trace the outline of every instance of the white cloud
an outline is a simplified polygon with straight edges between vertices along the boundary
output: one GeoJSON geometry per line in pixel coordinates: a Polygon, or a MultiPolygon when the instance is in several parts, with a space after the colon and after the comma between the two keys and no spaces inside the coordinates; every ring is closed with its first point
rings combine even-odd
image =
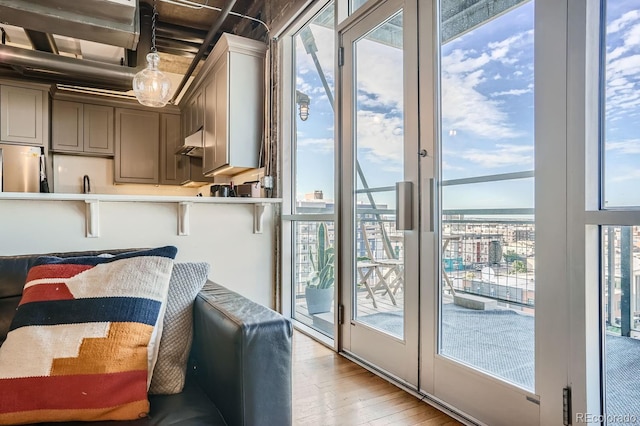
{"type": "Polygon", "coordinates": [[[441,166],[443,170],[452,171],[460,171],[467,170],[463,167],[455,166],[443,159],[442,162],[441,166]]]}
{"type": "Polygon", "coordinates": [[[607,67],[608,77],[613,79],[618,78],[629,76],[635,76],[640,73],[640,54],[624,56],[610,62],[607,67]]]}
{"type": "Polygon", "coordinates": [[[607,48],[606,61],[606,103],[607,121],[612,122],[625,118],[629,118],[632,113],[640,107],[640,10],[633,10],[624,14],[619,18],[614,20],[607,26],[608,38],[610,44],[607,48]]]}
{"type": "Polygon", "coordinates": [[[403,90],[404,86],[403,71],[403,50],[366,39],[362,39],[356,46],[356,80],[358,93],[370,95],[367,100],[368,104],[362,105],[371,107],[402,108],[404,97],[403,90]]]}
{"type": "Polygon", "coordinates": [[[505,91],[497,92],[493,93],[490,95],[491,97],[506,96],[519,96],[527,93],[531,93],[533,90],[532,88],[528,88],[526,89],[513,89],[505,91]]]}
{"type": "Polygon", "coordinates": [[[324,153],[330,153],[334,152],[334,138],[299,138],[297,141],[297,146],[300,147],[310,148],[311,150],[324,153]]]}
{"type": "Polygon", "coordinates": [[[460,74],[473,72],[480,69],[491,61],[491,57],[485,52],[478,56],[470,56],[474,54],[474,52],[470,50],[465,50],[457,49],[442,57],[442,71],[451,74],[460,74]]]}
{"type": "Polygon", "coordinates": [[[378,113],[370,111],[363,110],[358,112],[357,119],[357,148],[360,156],[364,156],[367,161],[377,164],[380,164],[390,170],[397,170],[397,166],[402,165],[404,149],[403,124],[403,119],[400,117],[389,117],[382,113],[378,113]]]}
{"type": "Polygon", "coordinates": [[[633,170],[626,173],[608,177],[607,181],[612,183],[615,182],[624,182],[634,180],[640,180],[640,170],[633,170]]]}
{"type": "Polygon", "coordinates": [[[615,33],[627,27],[631,23],[640,20],[640,10],[631,10],[609,24],[607,26],[607,33],[611,34],[615,33]]]}
{"type": "Polygon", "coordinates": [[[534,156],[534,150],[533,146],[506,144],[496,144],[494,150],[480,149],[472,149],[464,151],[456,151],[446,152],[446,155],[450,157],[455,156],[476,164],[482,167],[491,169],[512,166],[524,166],[533,168],[534,156]]]}
{"type": "Polygon", "coordinates": [[[629,139],[631,140],[620,141],[616,141],[606,142],[606,150],[619,152],[623,154],[640,154],[640,139],[629,139]]]}
{"type": "MultiPolygon", "coordinates": [[[[497,96],[518,95],[531,92],[533,88],[499,91],[491,95],[485,95],[478,86],[487,82],[485,72],[492,61],[499,62],[508,68],[513,68],[522,52],[532,49],[533,33],[530,29],[496,42],[489,43],[485,51],[479,53],[471,49],[455,49],[442,57],[441,75],[443,126],[468,132],[477,137],[486,138],[513,138],[522,135],[516,129],[501,101],[492,98],[497,96]]],[[[487,78],[493,81],[502,79],[502,75],[498,73],[487,78]]],[[[524,71],[514,71],[513,76],[520,77],[524,75],[524,71]]]]}
{"type": "Polygon", "coordinates": [[[518,57],[522,54],[524,50],[532,45],[533,39],[533,29],[516,34],[501,41],[488,43],[488,48],[491,49],[490,53],[491,59],[496,60],[508,65],[512,65],[518,62],[518,57]]]}
{"type": "Polygon", "coordinates": [[[636,22],[626,34],[625,39],[625,45],[632,46],[636,46],[640,45],[640,23],[636,22]]]}
{"type": "Polygon", "coordinates": [[[443,127],[466,131],[483,138],[511,138],[520,135],[512,128],[507,112],[502,110],[498,101],[490,99],[477,90],[477,86],[484,81],[482,69],[466,74],[450,73],[443,66],[442,81],[442,103],[443,127]]]}

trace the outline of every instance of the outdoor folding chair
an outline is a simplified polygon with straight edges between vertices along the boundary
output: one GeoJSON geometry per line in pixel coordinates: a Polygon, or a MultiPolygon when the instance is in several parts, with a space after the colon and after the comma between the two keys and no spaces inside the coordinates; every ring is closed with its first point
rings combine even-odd
{"type": "Polygon", "coordinates": [[[371,222],[367,223],[363,221],[360,226],[363,241],[367,252],[368,260],[359,262],[357,265],[360,278],[360,282],[364,284],[373,302],[374,307],[376,307],[374,295],[378,290],[383,290],[382,296],[388,294],[393,304],[396,305],[395,295],[402,287],[404,283],[404,274],[403,261],[396,258],[391,246],[391,240],[381,222],[371,222]],[[374,286],[369,285],[369,278],[373,279],[374,274],[378,279],[374,286]]]}

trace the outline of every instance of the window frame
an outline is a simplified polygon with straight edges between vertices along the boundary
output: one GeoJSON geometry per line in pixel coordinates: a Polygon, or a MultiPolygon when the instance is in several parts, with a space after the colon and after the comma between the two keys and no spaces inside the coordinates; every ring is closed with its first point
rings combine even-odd
{"type": "MultiPolygon", "coordinates": [[[[296,192],[295,182],[296,174],[295,154],[296,150],[296,138],[295,123],[292,118],[296,112],[295,91],[295,49],[294,42],[295,36],[321,12],[333,2],[337,16],[339,6],[346,0],[323,0],[300,10],[292,24],[278,34],[277,47],[279,51],[280,89],[278,98],[280,107],[279,119],[281,124],[279,127],[280,137],[279,151],[281,155],[281,185],[283,202],[282,206],[281,225],[282,247],[280,261],[282,268],[282,313],[293,321],[294,326],[337,351],[337,309],[334,309],[334,338],[329,337],[317,330],[295,319],[295,298],[293,287],[295,280],[295,262],[290,261],[295,254],[295,223],[302,221],[333,221],[337,236],[337,215],[339,202],[338,197],[334,195],[334,214],[295,214],[296,192]]],[[[339,163],[334,161],[334,194],[338,194],[339,163]]],[[[336,131],[334,133],[334,149],[337,149],[336,131]]],[[[337,76],[337,55],[333,67],[337,76]]],[[[339,254],[337,244],[335,250],[336,260],[339,254]]],[[[338,264],[334,275],[338,277],[338,264]]],[[[333,303],[338,301],[337,292],[333,303]]],[[[334,16],[334,27],[338,21],[334,16]]],[[[337,39],[333,48],[337,50],[337,39]]],[[[337,281],[333,288],[338,289],[337,281]]],[[[336,80],[336,93],[338,83],[336,80]]]]}
{"type": "Polygon", "coordinates": [[[640,211],[635,207],[623,207],[607,208],[603,205],[604,185],[604,134],[603,130],[604,110],[603,37],[603,15],[605,0],[568,0],[568,20],[567,97],[567,197],[568,272],[571,297],[570,308],[571,321],[569,357],[571,361],[569,371],[573,392],[572,400],[574,413],[604,413],[604,374],[601,370],[601,360],[604,356],[604,304],[602,298],[602,227],[607,225],[620,226],[640,226],[640,211]]]}

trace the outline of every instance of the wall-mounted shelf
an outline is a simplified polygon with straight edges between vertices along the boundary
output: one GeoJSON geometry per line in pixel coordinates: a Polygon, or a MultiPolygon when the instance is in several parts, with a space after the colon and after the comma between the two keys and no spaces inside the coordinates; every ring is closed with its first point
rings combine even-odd
{"type": "Polygon", "coordinates": [[[177,203],[177,234],[183,236],[189,235],[189,220],[192,204],[224,204],[229,205],[250,204],[254,206],[253,233],[263,233],[263,219],[265,210],[268,205],[282,203],[281,198],[210,197],[149,196],[125,195],[97,194],[55,194],[33,193],[6,193],[0,193],[0,201],[7,200],[62,201],[80,201],[86,203],[86,238],[97,238],[100,234],[99,206],[101,202],[163,203],[177,203]]]}

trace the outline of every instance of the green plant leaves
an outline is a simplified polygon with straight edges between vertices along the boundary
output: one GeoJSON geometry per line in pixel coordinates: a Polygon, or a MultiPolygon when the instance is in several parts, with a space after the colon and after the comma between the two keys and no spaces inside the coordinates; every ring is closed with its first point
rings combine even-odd
{"type": "Polygon", "coordinates": [[[325,223],[320,223],[317,231],[316,254],[310,253],[310,260],[314,270],[311,275],[310,280],[308,285],[315,288],[324,289],[332,287],[335,282],[335,270],[334,266],[335,250],[333,247],[327,247],[328,243],[327,231],[325,223]]]}

